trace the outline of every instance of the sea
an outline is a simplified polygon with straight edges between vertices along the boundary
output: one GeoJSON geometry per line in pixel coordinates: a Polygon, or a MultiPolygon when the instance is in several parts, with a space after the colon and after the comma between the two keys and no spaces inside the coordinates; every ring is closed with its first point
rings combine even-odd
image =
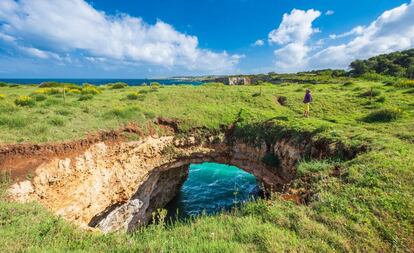
{"type": "Polygon", "coordinates": [[[224,211],[228,211],[235,207],[247,201],[251,201],[259,197],[260,192],[260,188],[255,176],[236,167],[217,163],[204,163],[202,164],[194,164],[190,165],[188,178],[183,185],[177,195],[166,207],[168,220],[180,220],[188,218],[192,216],[197,216],[201,214],[215,214],[224,211]]]}
{"type": "Polygon", "coordinates": [[[178,85],[182,84],[193,85],[199,85],[204,83],[200,81],[195,81],[188,79],[170,78],[172,79],[56,79],[52,78],[38,79],[1,79],[0,77],[0,82],[15,84],[39,84],[43,82],[58,82],[78,84],[81,85],[85,83],[88,83],[96,85],[101,85],[109,83],[122,82],[126,83],[131,86],[139,86],[145,84],[149,84],[153,82],[157,82],[163,85],[178,85]]]}

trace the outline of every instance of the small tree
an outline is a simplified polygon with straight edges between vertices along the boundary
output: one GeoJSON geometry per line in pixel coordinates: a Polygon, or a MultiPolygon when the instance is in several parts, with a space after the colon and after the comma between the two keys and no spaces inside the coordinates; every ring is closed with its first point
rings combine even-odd
{"type": "Polygon", "coordinates": [[[408,67],[406,71],[406,76],[411,79],[414,79],[414,65],[412,65],[408,67]]]}

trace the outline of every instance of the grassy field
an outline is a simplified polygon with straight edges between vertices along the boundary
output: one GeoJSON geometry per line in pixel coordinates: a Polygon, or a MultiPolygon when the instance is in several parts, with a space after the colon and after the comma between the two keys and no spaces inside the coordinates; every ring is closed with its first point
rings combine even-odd
{"type": "MultiPolygon", "coordinates": [[[[102,129],[113,129],[133,121],[145,129],[155,117],[160,116],[180,119],[180,129],[184,132],[195,127],[205,127],[213,131],[230,124],[240,117],[237,132],[241,137],[252,138],[265,136],[261,129],[262,122],[270,122],[275,128],[294,133],[300,138],[302,133],[311,132],[315,138],[323,137],[357,147],[363,145],[369,147],[369,151],[361,154],[351,161],[341,162],[328,160],[318,161],[302,161],[298,168],[299,176],[292,184],[297,188],[309,188],[313,196],[309,204],[300,206],[287,201],[281,201],[277,194],[270,199],[247,204],[239,210],[216,216],[203,216],[190,221],[171,224],[161,221],[131,235],[116,234],[104,235],[79,230],[52,215],[36,204],[16,204],[0,199],[0,248],[6,252],[96,252],[249,252],[253,251],[274,252],[286,251],[297,252],[412,252],[414,247],[414,90],[409,87],[398,87],[377,82],[354,80],[345,84],[341,82],[329,84],[290,84],[250,86],[226,86],[214,84],[200,86],[142,87],[126,87],[118,89],[106,85],[100,88],[89,87],[76,91],[67,89],[65,101],[61,89],[52,90],[31,86],[0,87],[0,143],[31,143],[52,142],[82,138],[86,134],[102,129]],[[305,88],[311,88],[314,98],[310,118],[302,118],[303,107],[302,100],[305,88]],[[283,106],[277,101],[280,97],[287,98],[283,106]],[[340,174],[331,173],[339,166],[340,174]]],[[[5,174],[1,181],[2,194],[10,182],[5,174]]]]}

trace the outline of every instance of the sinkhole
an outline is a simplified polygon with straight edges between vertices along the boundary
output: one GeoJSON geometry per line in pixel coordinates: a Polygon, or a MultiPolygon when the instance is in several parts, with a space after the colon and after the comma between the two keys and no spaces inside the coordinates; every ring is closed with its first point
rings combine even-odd
{"type": "Polygon", "coordinates": [[[201,164],[191,164],[189,168],[189,174],[187,179],[182,186],[177,194],[169,203],[165,208],[168,212],[168,219],[173,220],[180,220],[195,216],[202,214],[215,214],[224,211],[232,210],[231,208],[239,205],[244,202],[253,200],[257,198],[261,195],[261,188],[255,176],[236,167],[223,164],[213,163],[203,163],[201,164]]]}

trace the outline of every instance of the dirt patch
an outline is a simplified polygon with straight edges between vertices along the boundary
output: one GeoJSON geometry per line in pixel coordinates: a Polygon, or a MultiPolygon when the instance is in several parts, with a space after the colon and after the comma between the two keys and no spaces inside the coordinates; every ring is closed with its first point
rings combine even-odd
{"type": "Polygon", "coordinates": [[[160,117],[159,117],[155,119],[154,123],[158,125],[158,126],[162,126],[165,128],[169,128],[175,133],[179,132],[179,120],[175,119],[160,117]]]}
{"type": "Polygon", "coordinates": [[[92,145],[100,142],[104,142],[111,145],[114,143],[124,140],[124,133],[131,133],[143,136],[143,132],[137,125],[128,125],[117,130],[106,131],[102,131],[95,134],[89,134],[84,139],[67,142],[56,143],[34,144],[27,143],[23,144],[11,144],[0,146],[0,171],[5,171],[10,172],[13,181],[19,181],[24,179],[29,175],[40,165],[55,158],[72,158],[82,153],[92,145]]]}

